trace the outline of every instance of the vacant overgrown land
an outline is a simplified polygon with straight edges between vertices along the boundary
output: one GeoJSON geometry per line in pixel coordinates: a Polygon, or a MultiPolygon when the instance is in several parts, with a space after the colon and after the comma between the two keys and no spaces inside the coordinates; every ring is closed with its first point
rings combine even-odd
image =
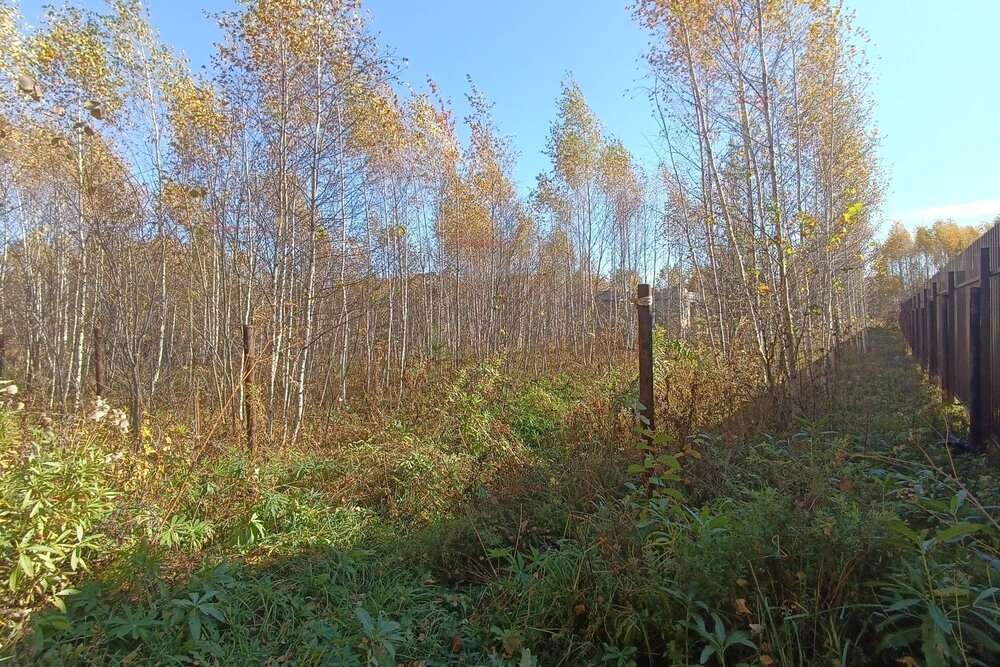
{"type": "Polygon", "coordinates": [[[205,422],[197,439],[192,424],[163,415],[145,425],[137,451],[108,417],[53,420],[5,409],[2,417],[3,641],[15,664],[425,665],[746,664],[988,664],[997,651],[998,484],[995,466],[940,444],[963,429],[964,411],[942,403],[892,329],[868,330],[866,356],[845,348],[813,416],[782,427],[762,397],[750,394],[739,364],[719,364],[705,349],[657,338],[655,359],[662,378],[659,419],[682,437],[659,436],[648,446],[633,426],[630,371],[527,378],[498,359],[463,372],[426,373],[422,398],[396,411],[342,413],[315,424],[296,446],[268,449],[252,460],[205,422]]]}

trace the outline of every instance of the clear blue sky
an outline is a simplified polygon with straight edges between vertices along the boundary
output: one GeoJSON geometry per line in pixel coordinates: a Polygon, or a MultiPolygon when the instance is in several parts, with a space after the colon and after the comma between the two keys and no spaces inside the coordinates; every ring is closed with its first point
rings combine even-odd
{"type": "MultiPolygon", "coordinates": [[[[464,116],[468,74],[495,105],[494,115],[502,132],[511,136],[519,153],[518,180],[526,189],[549,163],[543,153],[561,79],[571,70],[600,119],[643,161],[651,165],[656,162],[657,130],[641,87],[644,73],[642,58],[648,39],[620,0],[363,0],[381,42],[410,63],[402,78],[421,91],[429,75],[455,103],[457,117],[464,116]]],[[[929,0],[846,0],[873,41],[869,53],[875,69],[876,118],[884,137],[882,156],[892,180],[884,211],[886,219],[901,218],[909,227],[946,216],[973,223],[1000,214],[1000,49],[996,45],[1000,23],[1000,0],[953,0],[947,4],[929,0]]],[[[232,7],[232,0],[148,0],[153,20],[166,42],[186,52],[196,66],[207,62],[219,32],[201,13],[232,7]]],[[[30,21],[38,17],[42,1],[22,0],[22,9],[30,21]]],[[[84,0],[84,5],[99,6],[97,0],[84,0]]]]}

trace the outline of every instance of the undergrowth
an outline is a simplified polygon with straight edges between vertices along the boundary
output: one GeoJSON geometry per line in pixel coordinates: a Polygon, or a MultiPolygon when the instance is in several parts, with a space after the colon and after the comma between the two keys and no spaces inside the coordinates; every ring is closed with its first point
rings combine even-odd
{"type": "Polygon", "coordinates": [[[182,420],[164,418],[142,432],[138,449],[115,425],[92,414],[55,420],[8,404],[0,411],[0,547],[2,654],[10,664],[499,665],[992,665],[1000,658],[998,472],[981,457],[953,453],[939,443],[965,427],[961,410],[942,403],[891,331],[873,331],[868,356],[845,360],[823,408],[800,414],[793,427],[755,433],[733,430],[734,405],[759,420],[759,391],[737,359],[720,363],[695,346],[657,339],[659,430],[655,435],[634,427],[635,388],[627,371],[529,381],[508,373],[502,359],[464,371],[396,413],[317,418],[303,445],[249,461],[236,445],[219,442],[204,456],[182,420]]]}

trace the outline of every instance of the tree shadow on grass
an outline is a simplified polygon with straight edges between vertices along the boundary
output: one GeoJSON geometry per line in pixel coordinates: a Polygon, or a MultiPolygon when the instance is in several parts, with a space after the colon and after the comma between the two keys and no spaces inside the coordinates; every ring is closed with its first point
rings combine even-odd
{"type": "Polygon", "coordinates": [[[873,431],[891,430],[894,425],[913,424],[914,414],[918,419],[927,415],[940,404],[940,395],[908,351],[900,332],[894,328],[872,327],[846,341],[827,359],[816,362],[800,373],[794,391],[790,392],[779,386],[777,394],[790,396],[780,404],[766,392],[746,401],[728,416],[705,430],[709,433],[728,434],[742,440],[759,440],[762,435],[797,431],[803,424],[823,425],[829,429],[857,435],[864,442],[873,431]]]}
{"type": "MultiPolygon", "coordinates": [[[[515,555],[554,547],[593,501],[608,454],[599,438],[575,452],[581,456],[512,467],[447,504],[447,510],[428,518],[387,516],[385,493],[366,494],[373,506],[355,508],[362,522],[339,529],[332,521],[325,536],[311,523],[311,537],[292,533],[255,534],[255,546],[236,546],[245,536],[218,534],[208,553],[151,547],[134,548],[80,585],[80,592],[65,597],[66,612],[50,609],[34,617],[32,637],[15,649],[14,664],[283,664],[316,665],[520,664],[529,634],[491,605],[490,587],[504,586],[516,577],[510,570],[515,555]]],[[[342,512],[332,495],[327,508],[308,506],[309,514],[342,512]]],[[[619,486],[624,475],[617,472],[607,484],[619,486]]],[[[302,523],[287,516],[288,527],[302,523]]],[[[571,604],[566,611],[571,623],[574,616],[571,604]]],[[[295,503],[287,511],[301,511],[295,503]]]]}

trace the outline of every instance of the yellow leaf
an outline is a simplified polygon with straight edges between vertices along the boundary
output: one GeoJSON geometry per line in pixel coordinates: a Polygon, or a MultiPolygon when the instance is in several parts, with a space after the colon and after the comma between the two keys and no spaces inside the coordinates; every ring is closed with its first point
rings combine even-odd
{"type": "Polygon", "coordinates": [[[758,289],[759,294],[764,295],[768,294],[770,291],[770,286],[766,284],[759,284],[757,289],[758,289]]]}
{"type": "Polygon", "coordinates": [[[770,656],[766,654],[760,655],[761,664],[765,667],[769,667],[775,664],[775,660],[770,656]]]}

